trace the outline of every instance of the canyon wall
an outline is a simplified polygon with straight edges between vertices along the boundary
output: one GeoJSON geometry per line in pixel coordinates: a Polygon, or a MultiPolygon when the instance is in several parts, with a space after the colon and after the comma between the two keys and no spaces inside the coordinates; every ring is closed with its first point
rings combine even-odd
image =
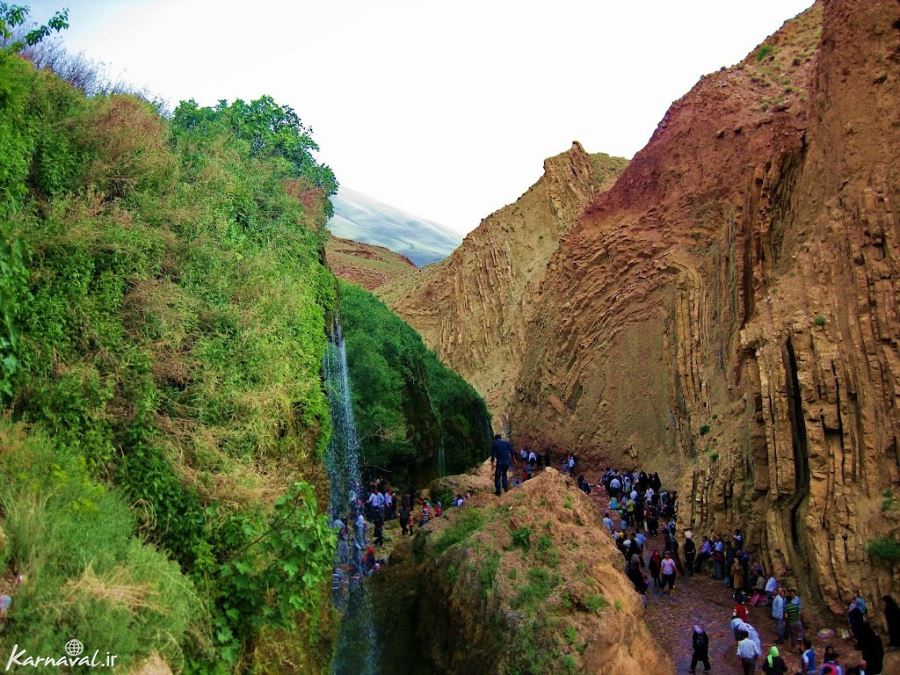
{"type": "Polygon", "coordinates": [[[485,218],[449,258],[380,288],[376,291],[396,312],[416,328],[438,356],[466,378],[487,400],[497,429],[506,427],[508,402],[515,385],[528,338],[527,323],[538,315],[534,297],[543,278],[546,264],[561,238],[592,199],[612,184],[627,164],[627,160],[586,152],[577,141],[569,150],[545,161],[543,175],[520,199],[485,218]]]}
{"type": "Polygon", "coordinates": [[[668,111],[652,138],[609,191],[600,194],[562,238],[533,303],[543,309],[527,327],[522,370],[511,403],[510,423],[515,439],[577,448],[583,459],[644,466],[682,484],[682,520],[702,531],[743,526],[754,554],[796,586],[811,603],[840,613],[857,589],[871,600],[897,588],[898,565],[871,558],[866,544],[880,537],[897,537],[899,512],[892,499],[898,484],[898,332],[898,198],[900,7],[895,1],[832,0],[818,4],[786,24],[738,65],[705,77],[668,111]]]}

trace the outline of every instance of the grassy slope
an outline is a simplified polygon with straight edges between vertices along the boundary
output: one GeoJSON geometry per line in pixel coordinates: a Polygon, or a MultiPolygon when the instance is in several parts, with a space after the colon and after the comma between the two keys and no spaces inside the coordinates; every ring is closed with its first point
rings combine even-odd
{"type": "Polygon", "coordinates": [[[333,279],[320,261],[324,215],[321,194],[288,182],[273,161],[251,156],[249,145],[224,132],[173,135],[171,125],[141,101],[121,96],[86,98],[63,82],[13,56],[0,56],[0,300],[0,403],[6,412],[0,468],[0,526],[6,533],[1,559],[3,576],[23,575],[2,640],[58,648],[75,634],[92,648],[117,652],[124,664],[161,651],[170,663],[200,670],[229,669],[268,651],[261,634],[289,641],[301,668],[316,670],[329,660],[328,633],[318,619],[329,615],[321,593],[330,563],[331,534],[308,508],[316,503],[290,487],[299,480],[315,485],[321,503],[328,487],[316,455],[327,440],[331,420],[318,375],[324,348],[325,313],[333,303],[333,279]],[[311,553],[291,562],[268,531],[280,532],[272,501],[284,494],[297,514],[286,531],[311,553]]]}
{"type": "Polygon", "coordinates": [[[340,279],[362,286],[368,290],[374,290],[380,286],[416,271],[416,267],[408,258],[382,247],[330,236],[326,246],[326,254],[329,267],[340,279]]]}

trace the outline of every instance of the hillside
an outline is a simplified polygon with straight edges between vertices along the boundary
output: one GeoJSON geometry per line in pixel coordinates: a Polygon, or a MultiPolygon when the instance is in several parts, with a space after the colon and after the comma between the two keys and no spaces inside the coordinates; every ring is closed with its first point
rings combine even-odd
{"type": "Polygon", "coordinates": [[[333,199],[334,215],[327,221],[327,227],[336,237],[353,240],[386,248],[409,259],[419,267],[441,260],[449,255],[459,244],[462,237],[446,226],[413,215],[378,201],[362,193],[342,187],[333,199]]]}
{"type": "Polygon", "coordinates": [[[408,274],[415,272],[417,268],[409,259],[385,248],[346,239],[341,239],[332,235],[328,239],[325,250],[327,263],[329,267],[337,277],[360,286],[369,290],[373,290],[408,274]]]}
{"type": "Polygon", "coordinates": [[[432,483],[432,493],[472,493],[464,507],[450,509],[395,547],[385,572],[372,580],[371,591],[384,650],[379,672],[388,675],[499,673],[505,675],[554,673],[604,675],[611,672],[674,673],[671,659],[656,643],[643,620],[645,605],[622,570],[622,556],[605,532],[595,504],[568,478],[550,468],[498,499],[492,493],[491,469],[486,463],[466,475],[445,477],[432,483]]]}
{"type": "Polygon", "coordinates": [[[542,309],[536,300],[548,260],[556,249],[559,240],[590,201],[613,183],[628,161],[602,154],[590,155],[576,141],[568,151],[544,161],[544,175],[514,203],[485,218],[448,259],[377,289],[380,296],[416,329],[445,362],[459,372],[485,396],[498,428],[506,427],[508,403],[519,373],[528,336],[527,325],[542,309]]]}
{"type": "MultiPolygon", "coordinates": [[[[166,118],[140,97],[118,94],[86,95],[74,85],[18,56],[14,47],[0,47],[0,401],[0,594],[4,596],[0,644],[59,659],[68,640],[79,639],[87,653],[116,653],[117,665],[136,672],[144,663],[151,672],[330,672],[338,621],[328,590],[337,542],[325,509],[332,491],[325,465],[333,417],[322,379],[326,343],[343,315],[353,390],[361,430],[366,480],[386,470],[398,487],[411,488],[447,467],[461,471],[482,458],[489,425],[485,404],[472,388],[429,353],[416,334],[381,303],[360,288],[341,288],[325,264],[327,199],[337,186],[332,170],[314,160],[315,143],[294,111],[266,96],[205,107],[185,100],[166,118]]],[[[24,16],[0,6],[0,31],[24,16]]]]}
{"type": "Polygon", "coordinates": [[[898,293],[898,156],[900,137],[897,115],[900,24],[896,2],[834,0],[816,5],[782,27],[735,67],[706,76],[668,111],[648,144],[633,160],[612,189],[598,196],[561,242],[548,267],[540,298],[545,311],[529,325],[522,376],[515,386],[511,425],[520,442],[553,443],[577,449],[584,461],[636,465],[681,478],[682,493],[692,495],[680,518],[704,533],[741,527],[765,566],[799,587],[805,602],[842,616],[856,591],[875,599],[896,588],[898,513],[893,500],[897,483],[900,412],[895,395],[900,374],[898,293]]]}

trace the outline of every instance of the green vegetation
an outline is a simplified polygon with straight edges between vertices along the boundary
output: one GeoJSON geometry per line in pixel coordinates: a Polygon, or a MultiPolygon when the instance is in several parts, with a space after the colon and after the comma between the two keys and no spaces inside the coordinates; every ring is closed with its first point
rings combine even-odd
{"type": "Polygon", "coordinates": [[[564,654],[561,661],[566,673],[573,674],[577,672],[577,667],[578,665],[574,657],[570,654],[564,654]]]}
{"type": "MultiPolygon", "coordinates": [[[[332,172],[311,157],[315,145],[293,111],[267,98],[203,108],[188,101],[167,120],[142,99],[120,95],[86,96],[62,80],[3,49],[0,58],[0,406],[26,447],[42,458],[27,467],[16,454],[3,460],[19,468],[0,489],[0,525],[10,533],[2,573],[22,573],[28,581],[15,593],[8,630],[59,646],[74,634],[136,661],[154,650],[193,672],[251,665],[264,637],[280,632],[305,650],[308,670],[322,668],[330,657],[326,584],[334,538],[318,508],[327,487],[317,459],[327,444],[331,418],[320,380],[326,313],[334,307],[334,279],[320,261],[328,194],[336,188],[332,172]]],[[[0,5],[3,31],[17,22],[6,4],[0,5]]]]}
{"type": "Polygon", "coordinates": [[[530,528],[523,526],[511,531],[511,546],[515,548],[520,548],[524,551],[529,551],[531,544],[531,539],[532,531],[530,528]]]}
{"type": "Polygon", "coordinates": [[[557,574],[552,574],[545,568],[538,567],[528,569],[528,582],[519,592],[511,603],[515,609],[523,608],[529,610],[534,610],[544,601],[549,598],[554,588],[562,581],[557,574]]]}
{"type": "Polygon", "coordinates": [[[757,51],[755,56],[756,62],[761,62],[774,51],[772,45],[762,45],[757,51]]]}
{"type": "Polygon", "coordinates": [[[472,534],[481,528],[486,521],[484,513],[475,507],[459,511],[457,516],[451,525],[447,526],[440,534],[434,546],[434,555],[438,556],[451,547],[465,540],[472,534]]]}
{"type": "Polygon", "coordinates": [[[609,606],[608,602],[602,595],[596,594],[591,594],[585,598],[585,605],[588,610],[592,612],[597,612],[600,610],[609,606]]]}
{"type": "Polygon", "coordinates": [[[354,413],[369,474],[384,471],[395,484],[420,484],[435,476],[439,451],[443,446],[446,456],[446,472],[450,474],[462,472],[486,457],[489,443],[490,420],[485,403],[472,387],[455,373],[441,364],[433,353],[426,348],[419,335],[369,292],[350,284],[340,283],[342,324],[347,345],[348,365],[353,386],[354,413]]]}
{"type": "Polygon", "coordinates": [[[569,625],[563,630],[563,635],[567,643],[573,646],[576,642],[578,637],[577,630],[574,626],[569,625]]]}
{"type": "Polygon", "coordinates": [[[183,665],[182,643],[193,624],[193,638],[209,645],[210,637],[196,622],[203,606],[192,582],[163,554],[134,537],[134,519],[121,495],[88,478],[82,455],[53,444],[43,433],[26,433],[23,427],[0,422],[0,444],[5,449],[0,458],[0,501],[4,509],[3,527],[6,532],[8,561],[0,552],[0,563],[12,564],[26,576],[14,593],[13,613],[4,635],[5,643],[27,645],[30,654],[57,654],[65,639],[75,635],[88,647],[115,649],[123,666],[132,663],[156,648],[175,669],[183,665]]]}
{"type": "Polygon", "coordinates": [[[880,509],[883,513],[891,510],[895,507],[895,499],[892,490],[890,488],[883,490],[882,497],[882,501],[880,509]]]}
{"type": "Polygon", "coordinates": [[[699,432],[699,433],[702,437],[706,435],[710,432],[711,428],[709,424],[704,424],[700,427],[699,432]]]}
{"type": "Polygon", "coordinates": [[[826,320],[825,316],[821,314],[817,314],[814,319],[814,324],[818,327],[824,327],[826,324],[826,320]]]}
{"type": "Polygon", "coordinates": [[[878,560],[892,564],[900,561],[900,541],[892,537],[884,537],[871,540],[866,547],[867,552],[873,559],[878,560]]]}
{"type": "Polygon", "coordinates": [[[717,452],[711,452],[710,457],[711,461],[715,462],[717,461],[719,457],[719,453],[717,452]]]}
{"type": "Polygon", "coordinates": [[[479,577],[480,585],[483,595],[487,595],[493,588],[497,573],[499,569],[500,561],[500,557],[499,553],[495,551],[491,551],[484,560],[479,572],[479,577]]]}

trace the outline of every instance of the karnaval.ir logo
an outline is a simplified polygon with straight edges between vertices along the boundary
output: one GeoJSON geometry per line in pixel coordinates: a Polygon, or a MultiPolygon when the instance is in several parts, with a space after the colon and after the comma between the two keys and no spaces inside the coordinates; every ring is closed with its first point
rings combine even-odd
{"type": "Polygon", "coordinates": [[[14,666],[39,668],[44,667],[63,667],[114,668],[118,655],[107,651],[104,656],[100,656],[100,650],[95,650],[91,655],[85,654],[85,646],[79,639],[70,639],[63,647],[63,655],[56,656],[30,655],[25,648],[20,648],[17,643],[13,646],[6,664],[5,671],[10,671],[14,666]]]}

